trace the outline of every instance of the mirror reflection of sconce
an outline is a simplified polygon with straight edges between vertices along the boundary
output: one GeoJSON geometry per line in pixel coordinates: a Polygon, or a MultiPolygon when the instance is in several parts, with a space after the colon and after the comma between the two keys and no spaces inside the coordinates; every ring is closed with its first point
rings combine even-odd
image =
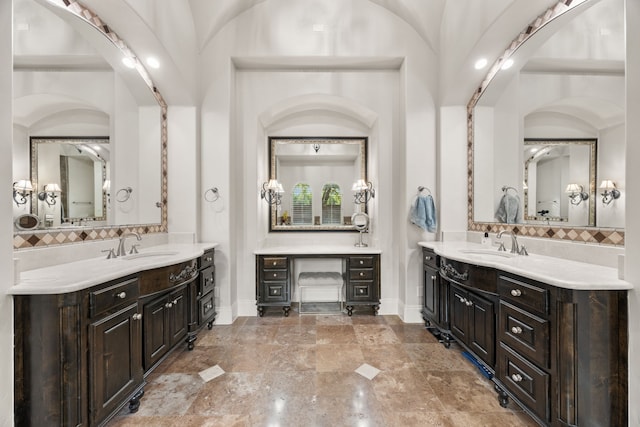
{"type": "Polygon", "coordinates": [[[60,193],[62,191],[57,183],[45,184],[43,192],[38,193],[38,199],[47,203],[48,206],[53,206],[56,204],[56,200],[58,196],[56,193],[60,193]]]}
{"type": "Polygon", "coordinates": [[[375,190],[371,182],[366,182],[361,178],[354,183],[351,190],[356,192],[354,196],[354,202],[357,204],[366,204],[370,199],[375,197],[375,190]]]}
{"type": "Polygon", "coordinates": [[[583,201],[588,199],[589,197],[588,193],[584,192],[583,186],[578,184],[569,184],[566,188],[565,192],[569,194],[569,197],[571,201],[571,204],[575,205],[579,205],[583,201]]]}
{"type": "Polygon", "coordinates": [[[27,198],[33,191],[33,187],[30,180],[20,180],[13,183],[13,198],[17,206],[19,206],[26,203],[28,199],[27,198]]]}
{"type": "Polygon", "coordinates": [[[130,197],[133,190],[131,187],[126,187],[118,190],[116,194],[116,201],[122,203],[122,202],[126,202],[130,197]]]}
{"type": "Polygon", "coordinates": [[[261,198],[265,200],[269,205],[280,205],[281,203],[282,194],[284,191],[282,184],[275,179],[271,179],[267,182],[263,183],[261,190],[261,198]]]}
{"type": "Polygon", "coordinates": [[[611,180],[603,180],[601,183],[599,188],[604,191],[600,194],[602,195],[602,200],[603,204],[607,205],[611,203],[614,199],[618,199],[620,196],[620,191],[616,188],[616,184],[611,180]]]}

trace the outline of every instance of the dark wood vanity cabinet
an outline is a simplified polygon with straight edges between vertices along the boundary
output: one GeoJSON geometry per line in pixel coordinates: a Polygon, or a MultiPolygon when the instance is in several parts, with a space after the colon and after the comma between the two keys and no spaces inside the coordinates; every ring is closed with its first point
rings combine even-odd
{"type": "Polygon", "coordinates": [[[345,307],[349,316],[351,316],[355,305],[368,305],[373,307],[374,311],[374,315],[378,313],[380,301],[380,256],[376,254],[367,255],[351,256],[347,258],[347,271],[345,307]]]}
{"type": "Polygon", "coordinates": [[[436,255],[434,251],[427,248],[423,248],[423,296],[421,313],[426,326],[431,329],[434,334],[440,338],[446,347],[449,347],[451,339],[450,331],[449,308],[449,281],[440,279],[439,269],[440,257],[436,255]]]}
{"type": "Polygon", "coordinates": [[[263,256],[261,255],[256,257],[256,292],[257,308],[259,316],[263,316],[266,307],[282,307],[285,315],[288,316],[291,305],[291,281],[289,271],[290,258],[287,256],[263,256]]]}
{"type": "Polygon", "coordinates": [[[139,282],[135,276],[130,276],[85,290],[57,295],[14,295],[14,308],[15,330],[20,332],[15,334],[15,425],[20,426],[99,426],[108,417],[128,402],[135,407],[139,402],[140,392],[144,385],[141,352],[141,339],[142,317],[138,306],[139,282]]]}
{"type": "Polygon", "coordinates": [[[167,355],[201,325],[214,320],[214,280],[213,249],[200,258],[165,267],[149,270],[74,292],[49,295],[14,295],[15,351],[15,425],[20,426],[103,426],[118,411],[128,403],[131,411],[137,410],[143,395],[144,379],[167,355]],[[193,331],[189,319],[196,319],[193,331]]]}

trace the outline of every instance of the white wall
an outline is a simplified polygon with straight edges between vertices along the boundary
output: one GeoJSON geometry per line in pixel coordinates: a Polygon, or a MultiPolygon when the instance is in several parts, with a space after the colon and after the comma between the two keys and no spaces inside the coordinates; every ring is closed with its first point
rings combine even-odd
{"type": "MultiPolygon", "coordinates": [[[[393,312],[419,322],[419,300],[415,283],[419,279],[420,257],[415,242],[426,238],[408,220],[408,210],[418,185],[428,186],[436,193],[435,114],[432,94],[436,88],[435,56],[411,28],[384,9],[362,0],[326,4],[325,10],[316,10],[312,1],[290,2],[272,0],[257,5],[222,28],[203,50],[201,75],[204,94],[202,116],[202,186],[211,181],[230,196],[231,216],[225,211],[212,214],[207,206],[202,207],[202,240],[219,241],[223,266],[217,279],[222,288],[221,303],[231,314],[255,315],[255,258],[252,251],[262,244],[301,244],[308,241],[308,234],[282,233],[271,236],[267,231],[268,206],[260,200],[258,188],[268,178],[266,137],[273,133],[307,132],[311,135],[369,135],[369,177],[376,189],[376,198],[369,204],[372,220],[370,243],[383,243],[382,312],[393,312]],[[354,120],[337,105],[324,104],[313,108],[303,102],[286,113],[295,118],[268,129],[261,120],[261,115],[281,102],[295,103],[298,96],[336,97],[357,109],[369,109],[375,117],[370,123],[367,117],[354,120]],[[325,33],[312,32],[311,21],[331,23],[325,33]]],[[[354,244],[354,234],[314,233],[317,242],[354,244]]]]}
{"type": "MultiPolygon", "coordinates": [[[[3,202],[0,206],[0,350],[0,405],[0,426],[13,426],[14,385],[13,376],[14,367],[13,360],[13,309],[12,298],[5,293],[13,283],[12,239],[13,231],[11,203],[3,202]]],[[[11,59],[12,51],[12,2],[0,2],[0,58],[4,58],[0,62],[0,93],[6,94],[4,102],[0,102],[0,164],[0,186],[5,189],[12,188],[12,104],[6,100],[11,99],[13,63],[11,59]]],[[[7,190],[5,197],[9,194],[7,190]]]]}

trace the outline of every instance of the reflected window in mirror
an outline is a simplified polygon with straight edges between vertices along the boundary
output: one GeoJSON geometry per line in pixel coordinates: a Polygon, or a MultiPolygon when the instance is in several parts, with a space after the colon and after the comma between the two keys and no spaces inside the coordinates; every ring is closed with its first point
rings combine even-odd
{"type": "Polygon", "coordinates": [[[269,137],[269,180],[276,180],[282,184],[281,205],[270,205],[269,231],[356,231],[349,220],[354,213],[366,211],[367,206],[353,203],[351,198],[344,199],[344,189],[350,189],[353,182],[367,181],[367,139],[363,137],[269,137]]]}
{"type": "Polygon", "coordinates": [[[322,191],[322,224],[341,224],[341,219],[342,193],[338,184],[331,183],[333,184],[324,184],[322,191]]]}

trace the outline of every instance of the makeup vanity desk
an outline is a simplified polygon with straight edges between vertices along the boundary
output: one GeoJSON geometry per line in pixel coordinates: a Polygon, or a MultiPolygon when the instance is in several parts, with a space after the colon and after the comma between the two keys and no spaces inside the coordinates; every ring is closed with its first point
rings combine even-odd
{"type": "Polygon", "coordinates": [[[291,306],[292,289],[295,284],[295,275],[294,260],[303,258],[326,259],[342,259],[342,273],[345,283],[345,307],[349,316],[351,316],[355,305],[368,305],[373,307],[374,315],[378,313],[380,301],[380,258],[382,251],[374,247],[336,246],[289,246],[285,247],[268,247],[253,251],[256,257],[256,303],[259,316],[263,317],[266,307],[282,307],[285,316],[288,316],[291,306]]]}

